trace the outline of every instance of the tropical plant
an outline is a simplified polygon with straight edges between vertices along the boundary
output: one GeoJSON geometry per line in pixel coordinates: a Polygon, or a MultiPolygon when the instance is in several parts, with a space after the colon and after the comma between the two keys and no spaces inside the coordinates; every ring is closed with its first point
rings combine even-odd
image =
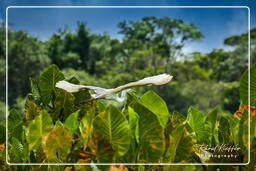
{"type": "MultiPolygon", "coordinates": [[[[177,111],[170,113],[164,100],[153,91],[149,91],[140,97],[134,93],[128,93],[126,101],[122,106],[105,105],[104,100],[96,100],[85,103],[79,103],[83,100],[90,98],[90,91],[84,90],[72,94],[54,86],[57,82],[66,78],[56,65],[52,65],[41,73],[39,80],[31,79],[31,93],[27,95],[25,107],[23,116],[14,109],[10,110],[8,116],[8,156],[7,161],[14,164],[25,163],[119,163],[152,163],[156,165],[160,163],[243,163],[249,162],[248,155],[249,143],[251,147],[251,164],[239,168],[247,170],[255,168],[256,134],[255,128],[256,120],[255,97],[254,99],[256,74],[251,75],[251,104],[248,104],[248,82],[247,71],[243,75],[240,82],[241,106],[234,115],[221,112],[218,107],[214,107],[209,113],[203,113],[194,107],[190,107],[186,117],[177,111]],[[213,150],[206,147],[214,147],[222,145],[238,149],[233,151],[213,150]],[[250,139],[248,139],[248,122],[250,122],[250,139]],[[229,155],[233,157],[223,157],[229,155]]],[[[177,166],[171,165],[169,166],[125,166],[132,170],[180,170],[233,169],[233,166],[177,166]]],[[[74,168],[78,170],[105,170],[110,166],[74,166],[70,167],[64,166],[42,166],[11,166],[15,170],[43,169],[66,170],[74,168]]],[[[11,167],[5,164],[5,122],[0,122],[0,129],[0,157],[1,169],[5,170],[11,167]]],[[[66,80],[72,83],[79,84],[78,80],[74,78],[66,80]]],[[[255,64],[251,69],[251,74],[256,72],[255,64]]],[[[110,169],[117,169],[113,165],[110,169]]],[[[125,169],[124,165],[119,167],[125,169]]]]}

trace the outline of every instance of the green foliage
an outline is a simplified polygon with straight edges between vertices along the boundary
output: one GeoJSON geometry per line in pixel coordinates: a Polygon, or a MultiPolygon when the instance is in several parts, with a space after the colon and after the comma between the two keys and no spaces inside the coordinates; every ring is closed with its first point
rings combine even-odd
{"type": "Polygon", "coordinates": [[[19,140],[20,141],[22,141],[23,137],[23,122],[21,117],[15,109],[13,109],[9,112],[8,119],[8,135],[9,137],[13,137],[19,140]]]}
{"type": "Polygon", "coordinates": [[[72,137],[71,135],[60,122],[57,122],[53,128],[48,134],[43,145],[44,151],[46,155],[47,160],[50,162],[65,162],[67,157],[70,152],[72,144],[72,137]]]}
{"type": "Polygon", "coordinates": [[[44,142],[47,135],[53,127],[52,119],[46,111],[42,110],[38,116],[30,123],[28,128],[27,139],[30,151],[36,149],[38,149],[41,145],[45,143],[46,142],[44,142]]]}
{"type": "Polygon", "coordinates": [[[67,128],[70,132],[74,134],[77,133],[79,127],[79,123],[78,119],[79,111],[77,111],[69,115],[67,119],[65,120],[64,124],[65,128],[67,128]]]}
{"type": "MultiPolygon", "coordinates": [[[[22,31],[9,31],[10,36],[9,47],[9,65],[9,94],[8,101],[11,109],[8,113],[8,161],[13,163],[22,162],[27,163],[72,162],[77,163],[122,162],[129,163],[144,162],[201,163],[214,162],[221,163],[248,162],[248,111],[242,111],[240,119],[229,113],[239,112],[238,108],[240,104],[248,104],[248,71],[241,75],[246,70],[248,47],[247,39],[249,34],[236,35],[226,39],[224,43],[233,46],[235,50],[227,51],[216,49],[208,53],[197,52],[186,55],[182,54],[183,47],[189,42],[203,37],[200,32],[193,24],[187,24],[180,20],[168,18],[145,17],[137,21],[119,23],[120,32],[125,36],[122,40],[117,40],[106,34],[101,35],[90,32],[84,23],[79,23],[76,31],[62,30],[52,36],[48,41],[42,42],[36,38],[22,31]],[[155,87],[141,87],[136,89],[136,93],[128,93],[127,98],[124,104],[116,103],[105,100],[88,102],[83,104],[79,103],[91,97],[89,90],[84,90],[74,94],[55,88],[56,82],[64,79],[75,84],[84,84],[110,88],[132,81],[163,72],[171,73],[175,78],[170,85],[155,87]],[[224,159],[203,157],[199,154],[215,154],[217,153],[197,149],[200,144],[215,146],[219,144],[224,144],[241,147],[238,159],[224,159]],[[51,62],[57,65],[52,65],[39,74],[51,62]]],[[[207,166],[163,166],[135,166],[128,169],[135,170],[206,170],[215,169],[226,170],[235,168],[218,166],[213,167],[207,166]]],[[[252,107],[251,114],[251,161],[255,161],[255,116],[252,107]]],[[[14,167],[14,170],[64,170],[65,166],[61,167],[45,166],[31,167],[14,167]]],[[[251,106],[255,106],[255,64],[251,69],[251,106]]],[[[4,66],[5,62],[4,35],[0,33],[0,65],[4,66]]],[[[5,148],[0,143],[0,166],[0,170],[8,170],[5,164],[5,148]]],[[[1,91],[0,97],[1,121],[5,115],[5,92],[1,91]]],[[[5,121],[0,123],[0,142],[5,143],[5,121]]],[[[0,89],[5,90],[5,68],[1,66],[0,73],[1,82],[0,89]]],[[[255,41],[251,38],[251,62],[255,63],[255,41]]],[[[249,166],[243,168],[253,170],[256,162],[252,162],[249,166]]],[[[251,35],[255,36],[255,29],[251,29],[251,35]]],[[[97,169],[92,166],[85,169],[97,169]]],[[[104,170],[109,167],[97,167],[104,170]]],[[[1,33],[5,31],[1,28],[1,33]]],[[[81,170],[86,168],[81,166],[81,170]]]]}
{"type": "Polygon", "coordinates": [[[240,80],[240,96],[242,104],[248,104],[253,106],[256,106],[256,65],[253,65],[250,69],[250,80],[249,79],[249,73],[248,71],[244,72],[240,80]],[[250,90],[250,104],[249,104],[248,99],[248,90],[250,90]],[[250,82],[250,88],[248,82],[249,80],[250,82]]]}
{"type": "Polygon", "coordinates": [[[165,128],[168,121],[169,116],[169,112],[167,107],[165,101],[155,93],[153,91],[149,91],[143,95],[139,100],[140,103],[157,116],[162,127],[165,128]]]}
{"type": "Polygon", "coordinates": [[[52,114],[54,121],[58,120],[57,119],[61,120],[65,120],[70,113],[74,112],[74,106],[75,96],[70,93],[61,89],[57,89],[55,92],[54,110],[52,114]]]}
{"type": "Polygon", "coordinates": [[[130,132],[130,128],[128,122],[125,118],[123,114],[116,109],[115,107],[111,106],[107,108],[105,112],[100,113],[94,120],[94,126],[95,130],[99,136],[108,141],[109,145],[110,144],[117,155],[118,156],[122,156],[128,151],[130,143],[131,134],[130,132]]]}
{"type": "MultiPolygon", "coordinates": [[[[30,35],[24,31],[13,31],[9,30],[8,43],[8,58],[13,60],[8,60],[8,80],[9,90],[8,94],[9,98],[9,104],[12,105],[15,103],[15,99],[19,96],[25,96],[29,91],[29,78],[38,76],[41,71],[52,62],[47,55],[46,49],[44,43],[37,38],[30,35]]],[[[1,65],[2,70],[0,76],[1,76],[1,80],[5,80],[5,67],[1,65]]],[[[4,53],[0,55],[1,59],[0,62],[4,61],[5,55],[4,53]]],[[[5,91],[1,91],[1,96],[1,100],[4,102],[5,98],[2,94],[5,91]]],[[[1,84],[1,90],[5,89],[5,84],[1,84]]],[[[1,42],[5,42],[2,39],[1,42]]],[[[4,28],[0,28],[1,30],[4,28]]]]}
{"type": "MultiPolygon", "coordinates": [[[[46,93],[39,90],[37,96],[28,95],[25,107],[25,113],[23,120],[21,115],[15,110],[9,111],[8,120],[8,139],[9,147],[8,154],[12,163],[19,162],[23,163],[36,162],[52,163],[53,162],[61,163],[65,162],[86,163],[111,163],[115,162],[138,163],[200,163],[217,162],[221,163],[232,162],[247,162],[248,136],[248,115],[246,110],[239,119],[228,113],[221,113],[218,107],[213,108],[207,115],[192,107],[189,108],[187,118],[178,112],[169,112],[165,102],[162,98],[153,91],[149,91],[139,97],[132,93],[128,94],[127,102],[121,109],[111,105],[105,105],[99,101],[91,101],[83,104],[77,103],[90,95],[88,91],[83,91],[72,94],[60,89],[55,88],[56,81],[52,81],[50,86],[52,95],[48,95],[48,101],[53,105],[45,105],[43,97],[46,93]],[[200,145],[208,145],[213,147],[219,144],[234,145],[241,148],[238,154],[240,158],[234,159],[211,158],[203,157],[202,154],[223,154],[220,152],[215,152],[199,149],[200,145]]],[[[44,71],[41,75],[51,75],[51,78],[56,78],[53,73],[58,73],[62,79],[66,79],[54,64],[44,71]]],[[[252,114],[251,129],[251,142],[254,142],[256,119],[252,114]]],[[[190,167],[166,166],[160,169],[168,170],[191,169],[190,167]]],[[[41,79],[41,85],[45,85],[50,79],[41,79]]],[[[0,123],[0,130],[5,129],[5,123],[0,123]]],[[[192,169],[202,169],[201,165],[192,169]]],[[[138,168],[134,166],[132,169],[144,169],[141,167],[138,168]]],[[[4,142],[5,137],[1,137],[1,142],[4,142]]],[[[73,78],[76,82],[79,80],[73,78]]]]}
{"type": "MultiPolygon", "coordinates": [[[[118,27],[123,37],[122,41],[115,39],[106,33],[102,34],[95,34],[89,30],[85,23],[78,23],[76,31],[72,31],[67,27],[61,29],[47,40],[43,42],[23,31],[15,31],[9,30],[9,58],[14,59],[9,61],[9,87],[8,98],[10,107],[19,107],[21,101],[28,92],[30,85],[28,81],[29,77],[36,77],[36,79],[31,81],[32,92],[33,96],[37,96],[39,90],[38,73],[50,63],[56,64],[66,74],[75,76],[82,83],[98,86],[104,86],[109,88],[138,79],[160,73],[167,72],[175,75],[176,87],[154,89],[159,94],[163,97],[165,101],[173,98],[177,99],[167,106],[172,112],[174,109],[185,114],[189,106],[192,105],[205,112],[216,105],[220,105],[221,109],[234,112],[239,105],[238,90],[238,85],[235,85],[239,79],[243,71],[247,69],[248,45],[247,41],[248,37],[248,33],[232,36],[223,42],[228,45],[233,46],[234,50],[226,51],[222,49],[216,49],[208,53],[194,52],[190,54],[183,54],[184,47],[191,41],[195,41],[203,37],[200,31],[192,24],[183,22],[182,20],[165,17],[145,17],[137,21],[121,22],[118,27]],[[205,94],[204,87],[211,87],[217,91],[207,91],[213,94],[205,94]],[[202,85],[210,82],[215,86],[206,85],[202,85]],[[197,82],[199,79],[202,83],[197,82]],[[227,83],[225,86],[223,82],[227,83]]],[[[1,90],[5,90],[5,46],[0,47],[0,77],[2,81],[0,85],[1,90]]],[[[255,43],[254,39],[251,39],[251,62],[255,64],[255,43]]],[[[149,89],[141,87],[138,91],[141,96],[149,89]]],[[[0,95],[0,100],[5,102],[5,91],[1,91],[0,95]]],[[[0,37],[0,45],[5,45],[5,40],[4,35],[0,37]]],[[[255,28],[251,30],[251,36],[255,35],[255,28]]],[[[4,29],[0,27],[0,31],[4,33],[4,29]]],[[[35,97],[35,101],[40,101],[35,97]]]]}
{"type": "Polygon", "coordinates": [[[164,151],[165,146],[164,137],[164,130],[160,124],[160,123],[156,115],[149,110],[143,105],[139,104],[141,103],[136,102],[131,106],[134,110],[139,116],[139,120],[138,124],[139,130],[139,137],[138,158],[138,162],[146,162],[144,161],[153,162],[158,162],[160,159],[164,151]]]}
{"type": "Polygon", "coordinates": [[[43,72],[40,76],[39,86],[41,98],[42,98],[42,102],[46,105],[48,105],[51,100],[53,96],[53,92],[56,88],[55,89],[55,84],[59,81],[63,80],[64,79],[64,75],[61,73],[56,65],[52,65],[43,72]]]}
{"type": "Polygon", "coordinates": [[[205,122],[206,118],[203,113],[202,113],[196,109],[192,107],[190,107],[188,111],[187,121],[190,126],[195,133],[197,137],[197,143],[206,143],[208,142],[209,134],[209,129],[206,127],[205,122]]]}

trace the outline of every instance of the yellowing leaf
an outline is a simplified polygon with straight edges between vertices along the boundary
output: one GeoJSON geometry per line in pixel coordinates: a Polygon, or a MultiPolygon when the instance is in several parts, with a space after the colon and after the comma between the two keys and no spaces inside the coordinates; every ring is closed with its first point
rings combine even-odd
{"type": "Polygon", "coordinates": [[[46,158],[49,160],[54,160],[58,159],[64,163],[67,156],[70,152],[72,144],[72,139],[73,139],[71,135],[64,127],[61,123],[56,123],[56,125],[55,126],[47,136],[44,145],[43,143],[43,148],[46,155],[46,158]]]}
{"type": "Polygon", "coordinates": [[[40,145],[42,145],[44,138],[46,137],[53,127],[53,124],[51,118],[47,112],[45,111],[41,111],[40,115],[37,116],[34,120],[30,122],[28,129],[27,139],[29,144],[29,150],[37,149],[40,145]]]}

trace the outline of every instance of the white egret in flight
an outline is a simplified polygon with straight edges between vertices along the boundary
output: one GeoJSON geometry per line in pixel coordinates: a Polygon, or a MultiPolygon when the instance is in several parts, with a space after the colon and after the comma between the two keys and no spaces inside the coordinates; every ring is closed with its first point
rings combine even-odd
{"type": "Polygon", "coordinates": [[[59,88],[63,89],[71,93],[77,92],[84,89],[89,89],[94,91],[96,93],[91,95],[92,97],[93,98],[83,101],[84,102],[85,102],[96,99],[100,99],[105,98],[108,96],[117,94],[118,92],[122,92],[122,93],[121,97],[116,96],[116,100],[118,101],[122,101],[122,96],[124,97],[127,92],[131,91],[130,89],[134,87],[149,85],[161,85],[169,83],[173,77],[174,76],[172,76],[168,74],[161,74],[159,75],[153,76],[144,78],[144,79],[126,84],[112,89],[107,89],[99,87],[83,85],[77,85],[70,83],[66,81],[61,81],[57,82],[56,87],[59,88]]]}

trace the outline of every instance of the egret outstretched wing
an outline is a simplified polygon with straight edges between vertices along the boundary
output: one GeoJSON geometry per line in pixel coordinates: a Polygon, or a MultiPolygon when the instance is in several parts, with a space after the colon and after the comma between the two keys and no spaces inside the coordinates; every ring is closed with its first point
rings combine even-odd
{"type": "Polygon", "coordinates": [[[89,89],[94,91],[95,93],[96,94],[92,94],[92,98],[85,101],[91,101],[89,100],[104,98],[109,95],[118,93],[119,92],[123,92],[127,93],[127,91],[123,91],[129,89],[130,89],[134,87],[149,85],[161,85],[169,83],[173,77],[174,76],[172,76],[168,74],[161,74],[159,75],[154,76],[150,77],[147,77],[141,80],[133,82],[117,87],[113,89],[107,89],[99,87],[83,85],[77,85],[70,83],[66,81],[59,81],[56,85],[56,87],[60,88],[72,93],[77,92],[83,89],[89,89]]]}

